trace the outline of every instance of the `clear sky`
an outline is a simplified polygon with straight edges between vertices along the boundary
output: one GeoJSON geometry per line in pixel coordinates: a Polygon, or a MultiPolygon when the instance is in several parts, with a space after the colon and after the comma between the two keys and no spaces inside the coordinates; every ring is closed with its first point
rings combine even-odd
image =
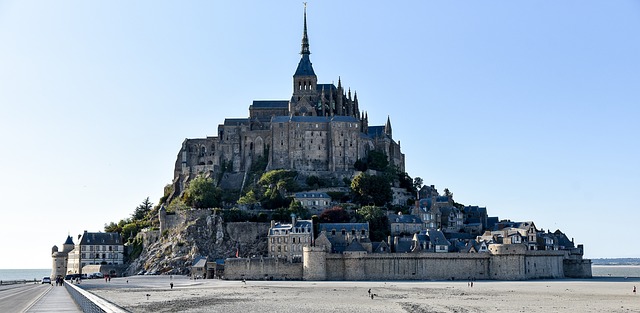
{"type": "MultiPolygon", "coordinates": [[[[409,174],[437,187],[440,192],[449,187],[458,203],[486,206],[490,215],[517,221],[533,220],[539,228],[563,231],[585,246],[586,257],[640,257],[633,244],[638,238],[640,170],[640,2],[635,0],[603,1],[386,1],[322,1],[308,2],[308,21],[311,58],[319,83],[341,82],[357,92],[361,110],[368,112],[370,125],[382,125],[390,115],[395,140],[400,140],[409,174]]],[[[224,117],[246,117],[252,99],[290,99],[293,75],[299,59],[303,6],[300,1],[0,1],[0,193],[2,201],[0,224],[0,268],[50,268],[52,245],[61,246],[68,234],[75,237],[84,231],[102,231],[105,223],[128,217],[147,196],[156,204],[165,185],[172,181],[175,161],[183,139],[215,135],[224,117]]]]}

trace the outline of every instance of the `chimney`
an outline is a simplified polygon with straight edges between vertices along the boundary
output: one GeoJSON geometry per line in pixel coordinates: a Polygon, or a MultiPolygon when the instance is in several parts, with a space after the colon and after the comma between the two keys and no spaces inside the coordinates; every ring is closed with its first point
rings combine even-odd
{"type": "Polygon", "coordinates": [[[295,226],[296,222],[296,216],[293,212],[291,215],[292,226],[295,226]]]}
{"type": "Polygon", "coordinates": [[[275,227],[275,220],[271,220],[271,224],[270,227],[273,228],[275,227]]]}

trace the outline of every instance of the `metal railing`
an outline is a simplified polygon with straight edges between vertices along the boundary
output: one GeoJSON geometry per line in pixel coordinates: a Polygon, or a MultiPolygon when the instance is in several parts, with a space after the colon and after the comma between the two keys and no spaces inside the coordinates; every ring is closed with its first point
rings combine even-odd
{"type": "Polygon", "coordinates": [[[64,282],[65,287],[71,296],[81,309],[84,312],[94,313],[92,312],[101,313],[124,313],[128,311],[108,301],[82,289],[70,283],[64,282]]]}

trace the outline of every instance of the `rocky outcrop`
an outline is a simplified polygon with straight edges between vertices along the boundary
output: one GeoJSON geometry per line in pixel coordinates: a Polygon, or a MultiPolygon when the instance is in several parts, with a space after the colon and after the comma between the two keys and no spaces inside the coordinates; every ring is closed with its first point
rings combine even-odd
{"type": "Polygon", "coordinates": [[[211,210],[204,210],[190,210],[178,212],[173,216],[167,215],[168,225],[167,230],[162,234],[158,234],[156,241],[144,240],[145,244],[139,257],[130,264],[128,271],[129,276],[143,270],[167,274],[189,274],[192,259],[197,256],[207,256],[210,261],[236,256],[236,252],[241,257],[261,256],[267,249],[267,235],[270,223],[238,222],[226,223],[220,215],[211,210]]]}

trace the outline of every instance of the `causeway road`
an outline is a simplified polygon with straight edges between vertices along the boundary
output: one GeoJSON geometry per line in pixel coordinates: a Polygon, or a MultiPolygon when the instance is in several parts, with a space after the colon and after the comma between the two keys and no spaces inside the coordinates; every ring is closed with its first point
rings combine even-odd
{"type": "Polygon", "coordinates": [[[55,286],[48,284],[41,284],[27,284],[5,285],[0,286],[0,312],[81,312],[80,308],[77,306],[67,291],[65,287],[61,286],[55,286]]]}

